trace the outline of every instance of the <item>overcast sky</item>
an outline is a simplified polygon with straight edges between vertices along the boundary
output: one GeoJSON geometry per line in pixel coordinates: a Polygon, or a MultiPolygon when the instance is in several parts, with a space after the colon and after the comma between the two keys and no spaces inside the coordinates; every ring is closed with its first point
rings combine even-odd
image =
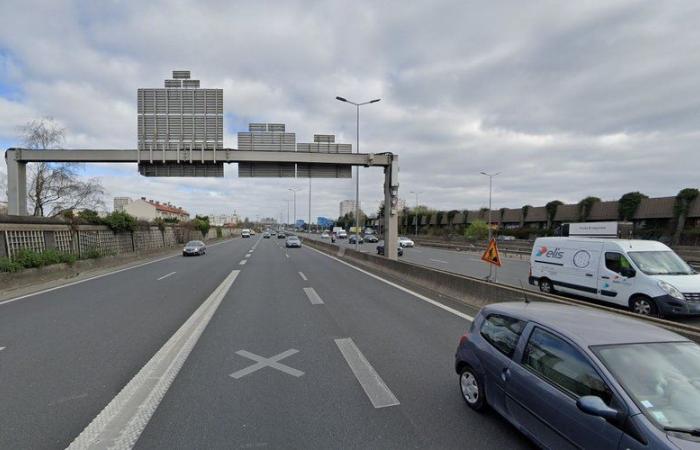
{"type": "MultiPolygon", "coordinates": [[[[237,147],[236,132],[246,131],[248,122],[282,122],[303,142],[311,142],[313,133],[335,133],[339,142],[354,143],[355,109],[334,99],[337,94],[359,102],[380,97],[382,102],[362,108],[360,151],[398,153],[400,160],[400,196],[413,205],[416,199],[408,191],[420,191],[420,203],[443,209],[480,208],[488,203],[488,181],[479,171],[503,172],[494,181],[494,208],[540,205],[554,199],[573,203],[591,194],[609,200],[637,190],[652,196],[675,195],[682,187],[698,187],[700,96],[700,4],[696,1],[502,2],[438,1],[279,1],[59,1],[3,0],[0,13],[0,148],[19,145],[17,127],[34,118],[52,116],[67,129],[66,148],[136,148],[136,90],[141,87],[160,87],[173,69],[189,69],[202,86],[224,88],[225,147],[237,147]]],[[[285,216],[293,179],[238,179],[236,165],[227,166],[224,179],[142,178],[134,165],[89,165],[84,176],[99,176],[109,195],[106,201],[110,210],[112,196],[148,197],[177,204],[194,213],[239,213],[245,216],[285,216]]],[[[355,196],[353,180],[313,180],[312,215],[338,216],[338,202],[355,196]]],[[[361,169],[362,207],[374,212],[381,197],[381,169],[361,169]]],[[[297,216],[308,217],[308,180],[298,180],[297,216]]]]}

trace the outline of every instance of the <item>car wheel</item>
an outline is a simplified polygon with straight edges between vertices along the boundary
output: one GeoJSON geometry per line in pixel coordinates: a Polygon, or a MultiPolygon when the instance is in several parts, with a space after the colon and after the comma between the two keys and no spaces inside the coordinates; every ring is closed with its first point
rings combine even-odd
{"type": "Polygon", "coordinates": [[[460,374],[459,379],[460,390],[462,397],[469,407],[476,411],[482,411],[486,404],[484,398],[484,393],[482,384],[476,374],[470,366],[464,366],[460,374]]]}
{"type": "Polygon", "coordinates": [[[555,293],[555,290],[552,283],[549,279],[545,278],[543,278],[539,280],[539,288],[541,292],[548,293],[555,293]]]}
{"type": "Polygon", "coordinates": [[[635,313],[646,316],[659,316],[657,307],[652,299],[645,296],[639,295],[634,297],[630,301],[630,310],[635,313]]]}

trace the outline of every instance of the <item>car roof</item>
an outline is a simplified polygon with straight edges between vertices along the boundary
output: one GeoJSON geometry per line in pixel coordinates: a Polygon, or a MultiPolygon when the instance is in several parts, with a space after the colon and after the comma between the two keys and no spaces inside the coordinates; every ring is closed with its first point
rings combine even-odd
{"type": "Polygon", "coordinates": [[[672,249],[660,242],[651,240],[629,239],[613,239],[586,237],[580,237],[573,236],[569,237],[548,237],[538,238],[537,241],[555,242],[559,242],[563,243],[568,242],[599,243],[609,243],[614,244],[627,251],[669,251],[672,249]]]}
{"type": "Polygon", "coordinates": [[[510,302],[487,305],[483,309],[482,314],[497,313],[502,313],[516,318],[541,324],[571,339],[583,347],[602,345],[632,343],[655,342],[688,341],[685,337],[651,324],[639,320],[594,309],[546,302],[510,302]]]}

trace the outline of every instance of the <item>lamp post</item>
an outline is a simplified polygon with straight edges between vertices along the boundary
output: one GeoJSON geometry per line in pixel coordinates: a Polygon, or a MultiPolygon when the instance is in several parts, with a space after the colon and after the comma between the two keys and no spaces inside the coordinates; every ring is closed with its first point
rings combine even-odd
{"type": "Polygon", "coordinates": [[[310,234],[311,230],[311,181],[311,173],[309,173],[309,192],[308,211],[308,228],[307,230],[310,234]]]}
{"type": "Polygon", "coordinates": [[[416,209],[414,212],[415,220],[416,224],[415,229],[415,235],[417,238],[418,234],[418,218],[417,214],[418,200],[418,195],[423,193],[422,192],[412,191],[410,191],[411,194],[415,194],[415,201],[416,209]]]}
{"type": "MultiPolygon", "coordinates": [[[[378,102],[382,99],[374,99],[366,102],[358,103],[351,101],[337,95],[336,99],[342,102],[348,103],[356,107],[356,153],[359,153],[359,128],[360,106],[378,102]]],[[[355,167],[356,174],[356,188],[355,211],[355,250],[359,250],[359,165],[355,167]]]]}
{"type": "Polygon", "coordinates": [[[296,227],[296,192],[300,189],[296,188],[288,188],[289,191],[293,192],[293,222],[292,227],[294,231],[296,227]]]}
{"type": "MultiPolygon", "coordinates": [[[[479,173],[489,178],[489,195],[488,228],[488,244],[490,244],[492,237],[491,211],[492,209],[492,182],[493,178],[501,173],[501,172],[494,173],[490,174],[483,171],[479,173]]],[[[489,264],[489,280],[491,279],[492,273],[492,264],[489,264]]]]}

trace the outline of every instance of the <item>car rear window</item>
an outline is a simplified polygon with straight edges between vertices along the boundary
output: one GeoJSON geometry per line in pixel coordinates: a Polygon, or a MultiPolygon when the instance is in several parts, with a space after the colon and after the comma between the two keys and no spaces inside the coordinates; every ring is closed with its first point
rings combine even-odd
{"type": "Polygon", "coordinates": [[[526,325],[525,321],[520,320],[500,314],[490,314],[484,321],[481,327],[480,332],[484,339],[500,351],[509,357],[512,357],[521,334],[526,325]]]}

